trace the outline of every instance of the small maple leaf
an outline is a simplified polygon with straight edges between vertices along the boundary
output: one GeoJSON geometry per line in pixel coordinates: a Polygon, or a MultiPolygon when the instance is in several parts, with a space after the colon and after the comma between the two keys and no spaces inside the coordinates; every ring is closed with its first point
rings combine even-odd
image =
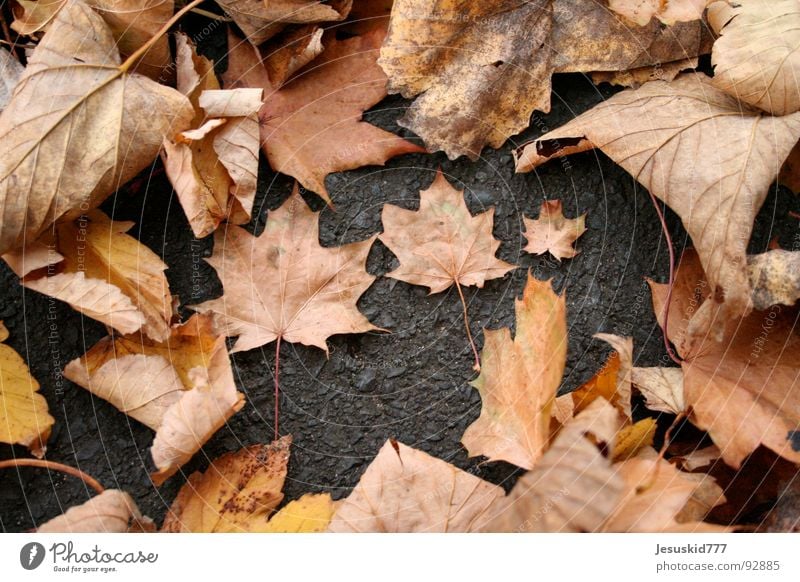
{"type": "Polygon", "coordinates": [[[429,287],[431,293],[440,293],[455,284],[464,308],[465,326],[476,359],[476,369],[480,369],[479,360],[469,327],[466,304],[461,286],[483,287],[485,281],[501,277],[516,267],[494,256],[501,243],[492,236],[494,208],[475,216],[471,215],[464,201],[463,192],[452,188],[439,169],[431,186],[420,193],[420,207],[417,212],[386,204],[381,215],[384,230],[379,239],[399,258],[400,266],[386,276],[413,284],[429,287]]]}
{"type": "Polygon", "coordinates": [[[584,214],[575,219],[568,219],[563,216],[561,200],[547,200],[542,203],[539,219],[523,218],[525,229],[524,235],[528,242],[523,251],[538,255],[548,252],[559,261],[563,258],[572,258],[580,252],[573,248],[573,244],[586,230],[584,214]]]}

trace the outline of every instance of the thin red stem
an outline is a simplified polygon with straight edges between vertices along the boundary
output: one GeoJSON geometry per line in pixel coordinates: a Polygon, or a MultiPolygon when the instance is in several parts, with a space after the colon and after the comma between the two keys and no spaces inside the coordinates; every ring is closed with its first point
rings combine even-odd
{"type": "Polygon", "coordinates": [[[467,306],[464,295],[457,279],[455,283],[463,308],[463,315],[466,332],[475,360],[473,367],[474,370],[479,372],[481,368],[479,355],[470,329],[467,306]]]}
{"type": "Polygon", "coordinates": [[[279,401],[280,397],[279,382],[280,356],[281,337],[279,334],[276,341],[275,365],[274,384],[274,440],[279,439],[279,401]]]}
{"type": "Polygon", "coordinates": [[[47,460],[23,458],[24,459],[11,459],[0,461],[0,469],[29,466],[30,467],[44,468],[64,473],[82,480],[87,485],[93,489],[99,494],[105,491],[104,487],[94,478],[80,470],[70,466],[47,460]]]}

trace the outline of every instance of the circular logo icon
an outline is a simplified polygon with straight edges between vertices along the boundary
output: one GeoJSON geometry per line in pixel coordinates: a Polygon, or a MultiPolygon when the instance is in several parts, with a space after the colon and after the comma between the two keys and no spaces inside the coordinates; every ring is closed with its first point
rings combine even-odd
{"type": "Polygon", "coordinates": [[[33,570],[40,566],[45,557],[45,549],[43,545],[37,542],[30,542],[23,546],[20,552],[20,562],[23,568],[27,570],[33,570]]]}

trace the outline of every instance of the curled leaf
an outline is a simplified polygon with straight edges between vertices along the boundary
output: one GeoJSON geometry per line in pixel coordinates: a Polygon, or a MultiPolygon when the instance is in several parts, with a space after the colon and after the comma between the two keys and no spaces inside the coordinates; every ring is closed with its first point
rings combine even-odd
{"type": "Polygon", "coordinates": [[[127,492],[114,489],[108,489],[80,505],[69,508],[65,513],[42,524],[37,529],[37,533],[110,533],[149,532],[154,531],[154,523],[147,517],[142,515],[136,504],[127,492]]]}

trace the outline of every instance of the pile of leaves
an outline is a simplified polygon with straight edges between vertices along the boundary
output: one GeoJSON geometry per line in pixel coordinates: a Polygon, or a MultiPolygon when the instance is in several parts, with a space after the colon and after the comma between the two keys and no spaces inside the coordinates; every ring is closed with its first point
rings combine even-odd
{"type": "MultiPolygon", "coordinates": [[[[795,302],[800,296],[800,250],[778,248],[749,257],[747,247],[756,215],[776,179],[796,192],[800,181],[800,4],[795,0],[556,0],[464,2],[449,0],[218,0],[216,7],[168,0],[16,0],[0,63],[0,254],[25,287],[59,300],[107,326],[109,335],[63,369],[64,376],[153,430],[151,481],[158,486],[174,475],[245,403],[232,374],[227,337],[238,352],[275,344],[274,440],[227,453],[187,480],[160,527],[162,531],[380,532],[465,531],[726,531],[759,526],[747,519],[753,506],[778,499],[800,464],[800,349],[795,302]],[[527,128],[533,111],[549,112],[553,73],[584,72],[595,81],[628,87],[603,103],[515,150],[516,171],[525,173],[555,158],[598,148],[646,187],[664,224],[662,203],[679,215],[695,247],[671,260],[669,282],[650,282],[653,306],[675,367],[636,368],[631,338],[598,334],[615,352],[594,378],[571,394],[558,395],[567,356],[566,298],[530,275],[516,307],[516,329],[484,330],[482,350],[471,332],[463,287],[480,287],[517,267],[496,257],[493,208],[474,216],[441,171],[421,195],[417,211],[385,205],[382,233],[359,242],[328,248],[319,243],[318,218],[295,189],[256,237],[242,227],[252,220],[260,159],[333,206],[326,175],[425,151],[472,158],[527,128]],[[297,342],[327,351],[329,336],[379,330],[357,308],[357,300],[376,279],[364,269],[369,251],[378,237],[400,262],[387,276],[440,293],[454,286],[462,302],[466,341],[473,350],[482,410],[460,439],[470,456],[511,463],[525,471],[510,492],[390,438],[349,495],[335,502],[328,493],[307,494],[281,507],[292,441],[279,431],[280,345],[297,342]],[[223,297],[189,306],[195,314],[182,322],[159,257],[127,232],[133,224],[112,220],[97,207],[159,157],[195,237],[215,237],[210,263],[223,283],[223,297]],[[228,23],[228,67],[221,79],[184,33],[168,34],[190,10],[228,23]],[[414,143],[362,121],[362,113],[393,92],[413,100],[400,123],[420,137],[414,143]],[[672,439],[674,429],[689,422],[699,430],[672,439]],[[635,412],[640,399],[650,412],[635,412]]],[[[65,471],[86,481],[99,495],[38,527],[38,531],[153,531],[159,527],[141,513],[132,497],[45,457],[53,420],[25,363],[10,347],[0,343],[0,442],[26,446],[35,458],[0,461],[0,468],[30,465],[65,471]]],[[[585,227],[585,217],[566,218],[559,200],[548,200],[536,219],[524,218],[525,252],[569,260],[585,227]]]]}

